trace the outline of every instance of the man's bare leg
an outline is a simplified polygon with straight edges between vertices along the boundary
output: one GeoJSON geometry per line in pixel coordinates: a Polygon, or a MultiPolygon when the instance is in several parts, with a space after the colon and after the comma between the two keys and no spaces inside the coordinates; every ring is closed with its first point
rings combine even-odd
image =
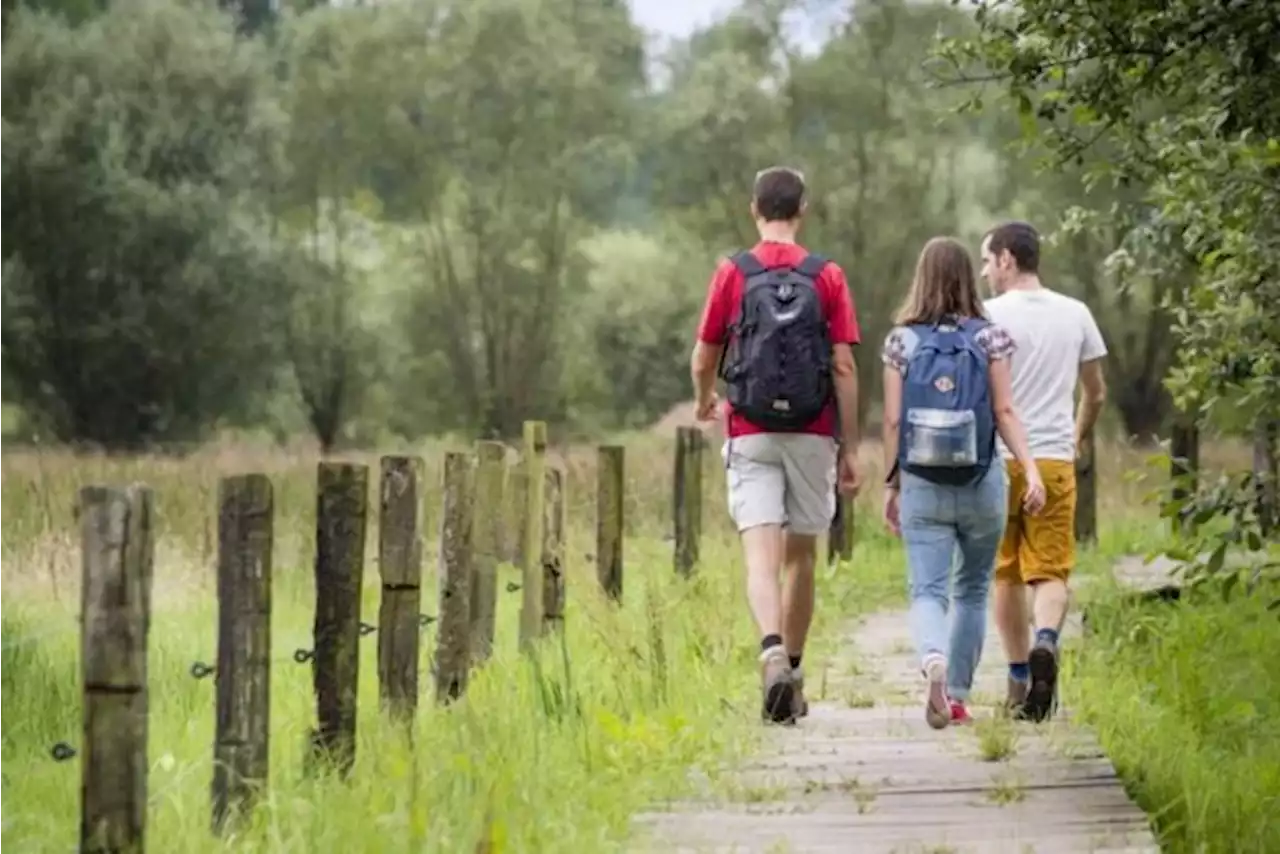
{"type": "Polygon", "coordinates": [[[1070,600],[1070,593],[1065,581],[1055,579],[1036,582],[1033,586],[1033,602],[1034,624],[1037,631],[1046,628],[1051,629],[1060,634],[1069,610],[1070,600]]]}
{"type": "Polygon", "coordinates": [[[750,527],[741,534],[746,559],[748,602],[762,638],[761,647],[762,686],[764,694],[762,715],[765,719],[781,723],[792,719],[795,689],[792,672],[783,642],[783,595],[779,585],[783,556],[783,536],[781,526],[776,523],[750,527]]]}
{"type": "Polygon", "coordinates": [[[1009,714],[1019,717],[1029,689],[1029,659],[1031,643],[1031,609],[1028,600],[1029,589],[1023,582],[998,577],[995,585],[994,604],[994,617],[1009,668],[1005,709],[1009,714]]]}
{"type": "Polygon", "coordinates": [[[747,594],[749,606],[762,638],[773,636],[781,637],[783,630],[783,600],[779,585],[783,554],[783,533],[780,525],[771,524],[751,527],[741,533],[747,572],[747,594]]]}
{"type": "Polygon", "coordinates": [[[785,553],[786,573],[783,583],[783,632],[784,642],[793,671],[797,694],[795,705],[798,716],[807,715],[808,707],[803,695],[803,674],[801,662],[814,611],[815,585],[814,576],[816,563],[817,537],[789,532],[785,538],[785,553]]]}
{"type": "Polygon", "coordinates": [[[795,688],[793,704],[797,717],[807,716],[808,708],[803,691],[803,674],[801,662],[814,611],[814,577],[817,548],[817,536],[787,532],[784,537],[784,548],[786,571],[782,589],[783,631],[784,644],[790,660],[795,688]]]}
{"type": "Polygon", "coordinates": [[[1029,654],[1031,645],[1030,618],[1027,586],[1020,582],[1000,580],[996,584],[994,600],[995,619],[1006,658],[1010,662],[1026,662],[1029,654]]]}
{"type": "Polygon", "coordinates": [[[782,632],[785,646],[794,667],[798,666],[798,659],[802,656],[813,616],[814,604],[814,576],[817,538],[813,536],[788,533],[784,537],[786,574],[783,582],[782,595],[782,632]]]}

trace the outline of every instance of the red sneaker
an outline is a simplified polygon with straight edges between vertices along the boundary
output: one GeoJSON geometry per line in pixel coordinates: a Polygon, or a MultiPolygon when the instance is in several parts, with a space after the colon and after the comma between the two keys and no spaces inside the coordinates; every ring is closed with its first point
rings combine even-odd
{"type": "Polygon", "coordinates": [[[952,699],[949,704],[950,708],[951,722],[955,724],[965,724],[972,723],[973,719],[963,701],[952,699]]]}

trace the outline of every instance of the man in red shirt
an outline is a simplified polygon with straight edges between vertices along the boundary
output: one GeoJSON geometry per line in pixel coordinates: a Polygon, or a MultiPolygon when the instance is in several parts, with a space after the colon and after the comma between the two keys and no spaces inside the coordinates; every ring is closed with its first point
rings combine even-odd
{"type": "Polygon", "coordinates": [[[801,659],[813,611],[817,537],[827,531],[834,513],[837,473],[842,494],[857,493],[857,381],[852,347],[860,338],[854,308],[843,271],[837,264],[811,255],[795,241],[805,207],[805,182],[800,172],[776,166],[757,174],[751,208],[761,239],[752,250],[721,262],[711,281],[690,364],[700,420],[715,419],[717,399],[714,387],[723,353],[728,397],[724,413],[727,439],[723,451],[727,472],[729,511],[740,533],[746,562],[748,602],[760,632],[764,718],[787,723],[806,714],[801,659]],[[788,571],[780,591],[779,584],[784,563],[788,571]]]}

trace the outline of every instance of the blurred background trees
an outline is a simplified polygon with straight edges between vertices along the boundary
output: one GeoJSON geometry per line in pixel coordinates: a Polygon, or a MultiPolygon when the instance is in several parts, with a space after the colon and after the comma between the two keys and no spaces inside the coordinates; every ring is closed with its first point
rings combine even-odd
{"type": "MultiPolygon", "coordinates": [[[[390,3],[5,0],[3,65],[3,389],[7,440],[35,437],[121,449],[191,444],[228,429],[312,435],[324,449],[447,432],[511,437],[525,418],[547,419],[562,436],[647,426],[688,396],[687,353],[710,271],[718,258],[755,240],[746,207],[753,173],[774,162],[800,166],[813,186],[804,242],[845,266],[865,336],[859,355],[867,418],[876,419],[878,347],[924,240],[937,233],[957,234],[975,248],[983,231],[1002,218],[1027,217],[1047,234],[1045,281],[1091,303],[1111,348],[1109,429],[1145,442],[1166,434],[1174,404],[1164,382],[1178,352],[1195,389],[1219,375],[1275,376],[1276,312],[1248,287],[1259,276],[1275,289],[1274,176],[1275,141],[1245,150],[1215,141],[1206,110],[1163,114],[1161,131],[1198,159],[1161,152],[1151,132],[1072,147],[1063,127],[1112,122],[1124,98],[1090,104],[1085,84],[1060,96],[1052,68],[1071,68],[1072,56],[1016,53],[1005,19],[940,2],[747,0],[686,39],[656,48],[622,0],[418,0],[390,3]],[[792,39],[788,22],[807,13],[831,23],[819,37],[792,39]],[[1097,180],[1097,167],[1119,164],[1123,181],[1097,180]],[[1222,189],[1202,176],[1239,175],[1242,162],[1251,169],[1222,189]],[[1235,352],[1254,353],[1256,364],[1221,366],[1235,352]],[[988,99],[985,110],[956,109],[975,94],[988,99]]],[[[1227,115],[1277,116],[1276,89],[1241,88],[1227,115]]],[[[1145,100],[1143,110],[1188,102],[1174,89],[1208,85],[1188,75],[1145,100]]],[[[1275,401],[1274,386],[1259,378],[1246,399],[1275,401]]],[[[1177,25],[1180,4],[1163,4],[1153,24],[1177,25]]]]}

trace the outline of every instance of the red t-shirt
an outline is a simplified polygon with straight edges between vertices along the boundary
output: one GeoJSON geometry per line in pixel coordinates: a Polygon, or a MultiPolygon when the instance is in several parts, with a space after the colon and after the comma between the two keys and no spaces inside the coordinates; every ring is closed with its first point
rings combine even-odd
{"type": "MultiPolygon", "coordinates": [[[[730,258],[719,265],[712,278],[697,335],[699,340],[708,344],[722,346],[726,344],[730,326],[739,311],[745,278],[730,258]]],[[[835,262],[828,262],[816,280],[817,287],[832,344],[843,343],[854,345],[860,342],[860,334],[853,302],[843,271],[835,262]]],[[[802,246],[792,243],[761,241],[751,251],[765,268],[799,265],[808,253],[802,246]]],[[[726,436],[733,437],[768,432],[734,413],[731,406],[725,401],[726,436]]],[[[818,418],[801,432],[832,436],[838,433],[834,398],[818,418]]]]}

